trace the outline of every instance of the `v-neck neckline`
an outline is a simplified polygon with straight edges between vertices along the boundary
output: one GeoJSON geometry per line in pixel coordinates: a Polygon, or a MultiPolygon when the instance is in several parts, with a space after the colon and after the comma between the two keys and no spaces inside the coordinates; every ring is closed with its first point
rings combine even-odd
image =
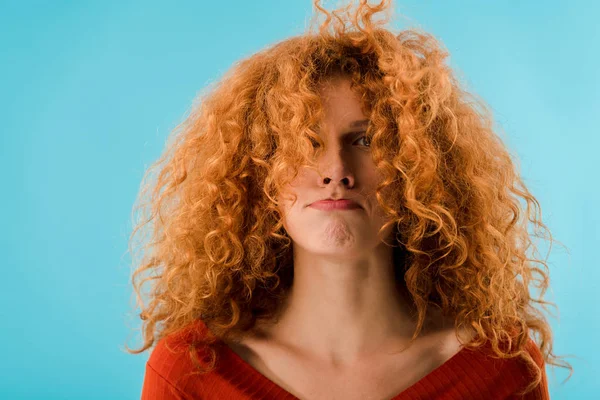
{"type": "MultiPolygon", "coordinates": [[[[406,400],[418,397],[419,392],[418,388],[429,383],[435,383],[442,377],[447,377],[450,371],[462,363],[468,357],[466,352],[472,351],[463,346],[460,350],[447,360],[428,373],[416,382],[399,393],[393,396],[390,400],[406,400]]],[[[251,382],[258,382],[258,386],[266,387],[270,393],[279,392],[282,400],[300,400],[295,396],[264,375],[238,355],[229,345],[220,339],[225,354],[233,364],[234,368],[238,368],[251,375],[251,382]]]]}

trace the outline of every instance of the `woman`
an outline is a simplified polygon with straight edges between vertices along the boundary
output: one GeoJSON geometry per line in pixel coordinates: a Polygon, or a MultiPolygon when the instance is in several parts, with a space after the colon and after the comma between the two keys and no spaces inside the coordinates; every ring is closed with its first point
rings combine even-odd
{"type": "Polygon", "coordinates": [[[505,146],[491,129],[491,115],[460,88],[444,61],[447,55],[431,36],[410,30],[395,35],[375,22],[373,15],[390,8],[388,0],[374,6],[363,0],[355,11],[329,13],[315,0],[315,7],[328,17],[317,32],[291,38],[240,62],[198,105],[179,129],[166,154],[154,165],[159,171],[156,181],[141,193],[141,207],[146,213],[132,235],[149,228],[147,250],[132,278],[142,309],[144,344],[135,354],[155,346],[147,363],[142,399],[417,399],[462,399],[549,398],[544,363],[558,364],[552,350],[550,326],[532,305],[546,301],[530,297],[528,288],[536,272],[545,290],[547,274],[525,252],[532,243],[526,221],[546,230],[534,211],[540,206],[521,180],[505,146]],[[147,304],[141,294],[144,282],[151,285],[147,304]],[[542,339],[538,347],[529,334],[536,330],[542,339]],[[518,199],[528,205],[524,213],[518,199]]]}

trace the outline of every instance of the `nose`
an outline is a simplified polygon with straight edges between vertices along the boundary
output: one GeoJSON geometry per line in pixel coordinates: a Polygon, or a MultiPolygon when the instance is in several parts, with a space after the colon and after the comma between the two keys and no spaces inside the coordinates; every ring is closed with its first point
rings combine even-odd
{"type": "Polygon", "coordinates": [[[352,164],[350,159],[349,161],[350,154],[345,153],[343,149],[331,146],[331,148],[325,151],[320,164],[320,170],[323,174],[319,178],[319,184],[324,187],[329,186],[334,186],[341,184],[346,189],[352,189],[355,184],[355,176],[352,170],[352,164]]]}

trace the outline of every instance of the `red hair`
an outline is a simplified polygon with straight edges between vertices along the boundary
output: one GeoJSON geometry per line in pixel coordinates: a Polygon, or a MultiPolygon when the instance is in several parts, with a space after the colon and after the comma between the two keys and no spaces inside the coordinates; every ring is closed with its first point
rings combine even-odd
{"type": "Polygon", "coordinates": [[[525,348],[531,330],[538,333],[545,362],[565,367],[552,352],[552,333],[546,318],[534,306],[552,304],[541,299],[549,284],[547,262],[527,254],[534,242],[527,229],[530,222],[537,232],[550,233],[541,220],[540,205],[524,184],[508,150],[492,127],[492,116],[483,102],[462,89],[445,61],[448,54],[431,35],[411,29],[395,34],[374,21],[374,15],[389,8],[389,0],[373,6],[363,0],[354,12],[328,12],[315,0],[315,7],[327,16],[318,31],[284,40],[237,63],[218,84],[200,97],[187,118],[176,128],[165,152],[146,174],[137,206],[141,216],[131,236],[132,247],[138,246],[142,254],[132,279],[142,312],[144,344],[135,354],[150,348],[154,342],[202,318],[216,336],[202,344],[211,349],[216,337],[238,340],[259,322],[273,320],[293,281],[291,240],[283,227],[276,200],[283,187],[293,179],[301,165],[310,165],[324,146],[314,129],[323,113],[317,90],[322,80],[341,75],[349,78],[371,121],[371,149],[376,166],[385,177],[375,196],[390,220],[396,231],[395,253],[398,286],[411,299],[418,316],[417,337],[430,306],[455,320],[456,329],[467,327],[477,334],[467,347],[476,348],[489,340],[498,358],[521,357],[536,369],[538,380],[527,389],[533,388],[541,380],[541,371],[525,348]],[[532,284],[541,289],[540,298],[532,297],[528,290],[532,284]],[[150,290],[142,296],[142,285],[148,284],[150,290]],[[322,144],[315,150],[313,141],[322,144]]]}

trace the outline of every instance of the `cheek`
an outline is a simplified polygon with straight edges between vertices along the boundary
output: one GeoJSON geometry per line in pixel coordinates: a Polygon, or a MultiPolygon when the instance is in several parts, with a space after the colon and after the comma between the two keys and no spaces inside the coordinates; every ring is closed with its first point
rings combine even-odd
{"type": "Polygon", "coordinates": [[[369,161],[363,164],[365,166],[361,169],[361,173],[364,180],[369,183],[376,183],[380,181],[383,177],[380,172],[373,163],[370,158],[369,161]]]}
{"type": "Polygon", "coordinates": [[[284,227],[289,232],[295,230],[298,224],[298,220],[302,218],[301,214],[304,203],[301,194],[289,188],[287,188],[285,193],[280,194],[278,197],[279,204],[278,208],[280,212],[284,227]]]}
{"type": "Polygon", "coordinates": [[[361,173],[362,174],[356,177],[363,183],[362,185],[365,196],[372,200],[376,203],[375,196],[375,192],[379,184],[382,180],[382,178],[379,174],[377,170],[373,169],[374,170],[366,170],[361,173]]]}

